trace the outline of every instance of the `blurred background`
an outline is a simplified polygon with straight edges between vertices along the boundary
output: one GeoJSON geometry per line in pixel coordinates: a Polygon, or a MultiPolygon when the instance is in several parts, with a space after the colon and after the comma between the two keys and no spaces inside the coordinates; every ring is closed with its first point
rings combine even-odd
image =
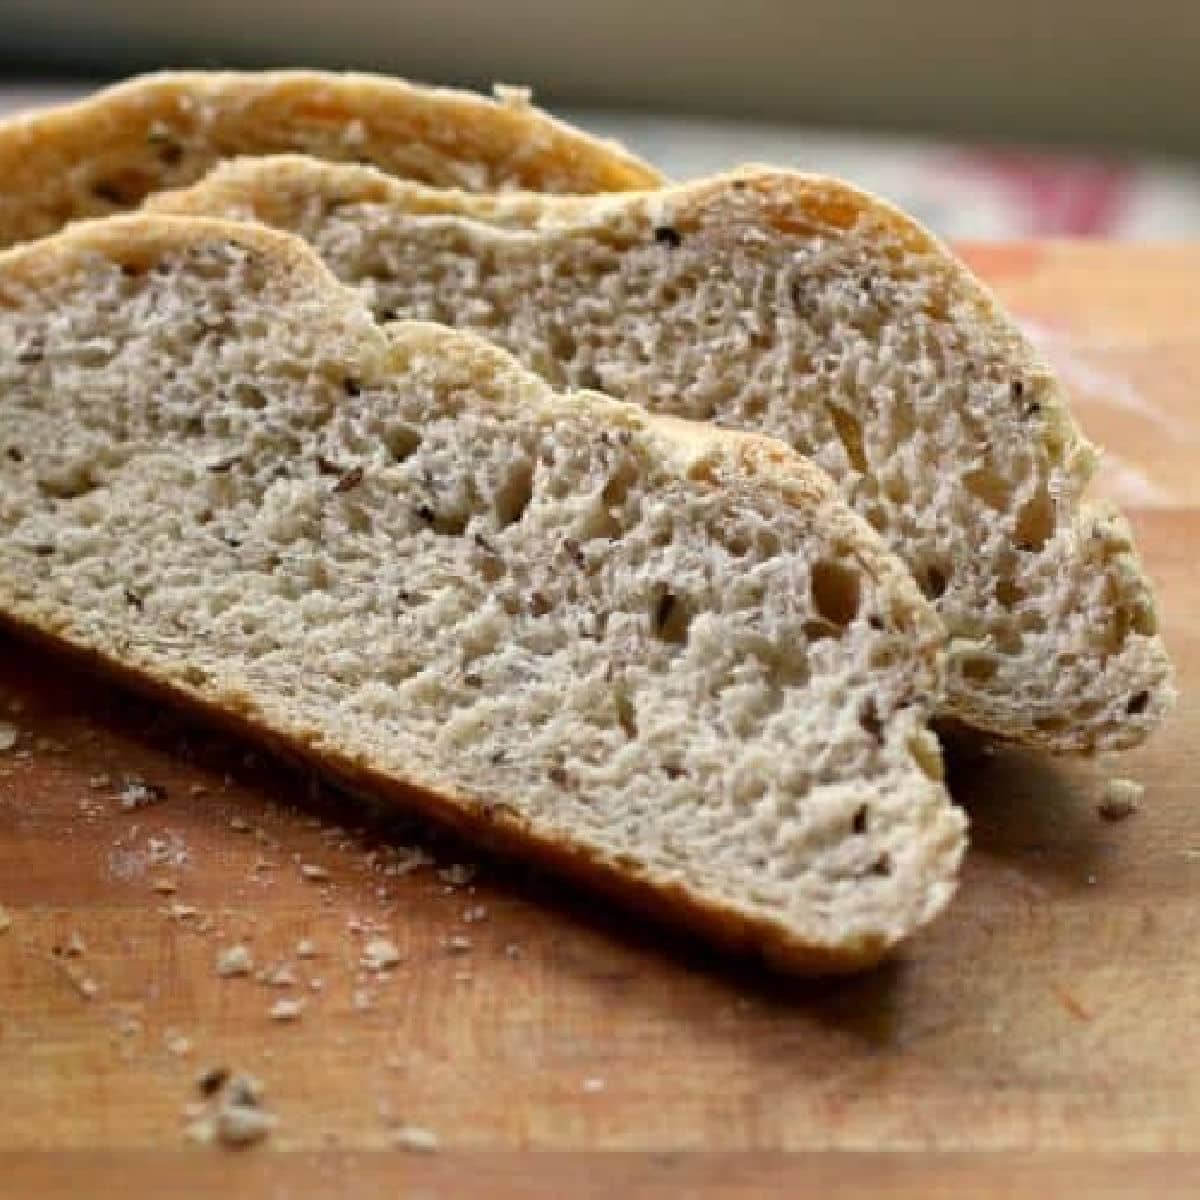
{"type": "Polygon", "coordinates": [[[165,67],[317,66],[385,70],[423,81],[488,89],[493,81],[530,84],[538,103],[595,131],[618,137],[677,179],[748,161],[766,161],[845,176],[898,202],[946,236],[964,238],[1073,236],[1160,239],[1200,234],[1200,0],[975,0],[846,0],[832,5],[795,0],[521,0],[204,0],[0,0],[0,112],[57,100],[130,72],[165,67]]]}

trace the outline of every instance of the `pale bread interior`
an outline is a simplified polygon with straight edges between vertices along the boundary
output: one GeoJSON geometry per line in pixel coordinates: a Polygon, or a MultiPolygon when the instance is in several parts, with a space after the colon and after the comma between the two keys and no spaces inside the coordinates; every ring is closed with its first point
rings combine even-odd
{"type": "Polygon", "coordinates": [[[299,241],[261,228],[198,220],[133,217],[93,222],[0,258],[0,611],[7,618],[218,711],[234,714],[319,763],[395,785],[428,812],[508,830],[517,841],[673,900],[685,919],[800,969],[869,964],[945,905],[963,849],[964,819],[948,801],[928,720],[940,685],[943,629],[906,572],[817,470],[779,445],[663,418],[593,395],[562,396],[479,339],[415,322],[382,329],[299,241]]]}
{"type": "Polygon", "coordinates": [[[949,687],[943,713],[984,731],[1055,750],[1117,749],[1136,743],[1158,723],[1173,699],[1170,664],[1159,636],[1153,594],[1137,560],[1128,526],[1115,511],[1082,500],[1095,458],[1070,416],[1062,387],[981,285],[937,242],[897,210],[840,182],[765,169],[646,193],[590,198],[465,195],[396,182],[367,169],[281,158],[228,164],[189,192],[156,198],[156,208],[261,220],[304,236],[343,280],[358,285],[381,318],[424,318],[475,332],[504,347],[557,386],[593,387],[651,409],[772,435],[808,455],[832,475],[844,496],[904,559],[951,632],[949,687]]]}

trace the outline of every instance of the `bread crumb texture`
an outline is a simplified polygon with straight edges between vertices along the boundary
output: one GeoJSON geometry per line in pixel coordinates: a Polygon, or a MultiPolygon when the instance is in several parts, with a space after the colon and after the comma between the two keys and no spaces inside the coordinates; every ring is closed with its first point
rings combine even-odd
{"type": "Polygon", "coordinates": [[[482,341],[419,323],[395,325],[388,336],[298,241],[252,227],[161,218],[112,218],[0,258],[0,447],[18,451],[0,456],[0,607],[9,617],[283,740],[337,773],[370,781],[464,827],[500,832],[545,858],[643,897],[714,934],[797,966],[846,967],[872,961],[945,905],[962,850],[964,819],[946,798],[937,743],[925,726],[941,684],[942,627],[901,566],[811,466],[776,444],[655,418],[598,396],[561,396],[482,341]]]}
{"type": "Polygon", "coordinates": [[[810,456],[835,478],[843,496],[903,558],[952,634],[945,714],[991,733],[1060,751],[1115,750],[1136,743],[1161,720],[1173,697],[1170,666],[1159,636],[1154,600],[1123,518],[1082,498],[1096,458],[1071,418],[1062,386],[978,281],[939,244],[899,211],[839,181],[759,169],[652,192],[594,198],[470,196],[389,180],[373,170],[291,157],[228,164],[189,192],[159,198],[162,209],[256,219],[303,235],[342,279],[357,286],[381,319],[419,318],[467,329],[499,343],[556,386],[594,388],[652,410],[770,434],[810,456]]]}

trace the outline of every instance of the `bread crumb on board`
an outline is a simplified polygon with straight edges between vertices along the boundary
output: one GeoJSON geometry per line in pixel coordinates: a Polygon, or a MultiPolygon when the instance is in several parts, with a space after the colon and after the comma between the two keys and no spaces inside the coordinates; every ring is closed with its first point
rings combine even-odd
{"type": "Polygon", "coordinates": [[[216,960],[216,973],[222,977],[246,976],[253,970],[253,958],[245,945],[239,943],[221,951],[216,960]]]}
{"type": "Polygon", "coordinates": [[[1145,789],[1143,785],[1132,780],[1118,777],[1109,779],[1106,783],[1103,796],[1097,807],[1098,812],[1102,819],[1112,822],[1116,822],[1126,819],[1138,810],[1145,789]]]}
{"type": "Polygon", "coordinates": [[[0,752],[7,752],[15,747],[19,738],[19,731],[16,726],[8,722],[0,721],[0,752]]]}
{"type": "Polygon", "coordinates": [[[389,1142],[393,1147],[414,1152],[432,1153],[440,1149],[440,1139],[432,1130],[416,1125],[401,1125],[389,1134],[389,1142]]]}
{"type": "Polygon", "coordinates": [[[125,781],[118,796],[122,810],[131,811],[164,801],[167,797],[167,790],[164,786],[152,783],[140,778],[130,778],[125,781]]]}
{"type": "Polygon", "coordinates": [[[403,955],[393,942],[385,938],[373,938],[366,943],[360,964],[365,968],[379,973],[387,971],[399,964],[403,959],[403,955]]]}
{"type": "Polygon", "coordinates": [[[282,1022],[296,1021],[300,1019],[305,1009],[306,1001],[299,998],[284,997],[274,1002],[268,1011],[268,1015],[273,1021],[282,1022]]]}
{"type": "Polygon", "coordinates": [[[197,1087],[209,1106],[187,1126],[186,1134],[191,1140],[206,1144],[217,1143],[232,1148],[243,1148],[264,1140],[278,1124],[278,1117],[262,1108],[263,1088],[261,1082],[252,1076],[232,1073],[225,1067],[207,1069],[197,1078],[197,1087]]]}
{"type": "Polygon", "coordinates": [[[190,1054],[193,1048],[193,1044],[190,1038],[175,1029],[166,1029],[164,1033],[164,1044],[168,1052],[176,1057],[185,1057],[190,1054]]]}

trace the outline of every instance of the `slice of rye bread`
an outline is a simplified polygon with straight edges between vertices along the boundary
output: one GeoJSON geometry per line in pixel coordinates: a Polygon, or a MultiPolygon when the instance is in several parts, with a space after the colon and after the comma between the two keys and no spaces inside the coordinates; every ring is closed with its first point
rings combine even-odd
{"type": "Polygon", "coordinates": [[[592,394],[562,395],[483,340],[419,322],[382,329],[300,240],[254,225],[162,217],[121,217],[87,223],[0,256],[0,614],[7,623],[90,657],[102,667],[231,722],[361,789],[394,798],[479,838],[578,876],[722,941],[796,970],[849,970],[871,964],[946,904],[964,845],[964,818],[946,797],[937,742],[926,726],[941,684],[944,629],[908,574],[818,469],[776,442],[663,417],[592,394]]]}
{"type": "Polygon", "coordinates": [[[1161,720],[1174,695],[1151,592],[1124,520],[1112,507],[1083,501],[1096,456],[1073,422],[1063,388],[979,281],[929,234],[889,205],[836,180],[758,169],[647,193],[607,197],[471,196],[394,182],[373,171],[290,158],[229,163],[189,191],[158,198],[159,210],[253,218],[305,236],[342,280],[360,285],[379,316],[433,319],[487,336],[558,386],[591,386],[649,409],[773,435],[817,461],[910,568],[951,632],[945,715],[989,733],[1057,751],[1111,750],[1135,744],[1161,720]]]}
{"type": "Polygon", "coordinates": [[[663,182],[660,174],[615,143],[591,137],[531,106],[521,89],[499,88],[497,101],[467,92],[420,86],[384,76],[293,71],[256,73],[163,73],[134,78],[78,102],[0,121],[0,247],[52,233],[71,220],[135,208],[151,191],[190,184],[223,158],[295,151],[326,159],[369,163],[393,175],[475,191],[519,187],[538,191],[583,193],[653,187],[663,182]]]}

